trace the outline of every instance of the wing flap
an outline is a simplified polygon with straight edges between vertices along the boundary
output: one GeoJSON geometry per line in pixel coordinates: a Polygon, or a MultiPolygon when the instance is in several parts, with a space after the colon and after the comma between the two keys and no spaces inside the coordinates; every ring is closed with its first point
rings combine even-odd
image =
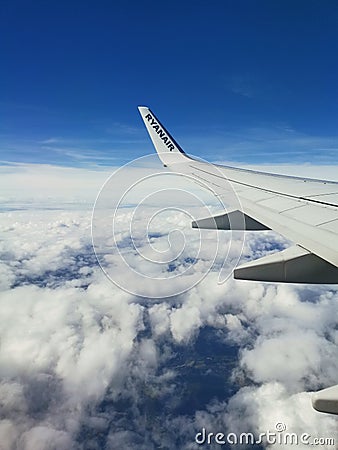
{"type": "Polygon", "coordinates": [[[238,267],[234,271],[234,278],[244,280],[291,283],[328,284],[334,284],[338,283],[338,268],[329,263],[321,258],[297,245],[295,245],[285,250],[244,264],[238,267]]]}
{"type": "Polygon", "coordinates": [[[334,219],[336,220],[333,220],[322,224],[318,227],[324,230],[331,231],[331,232],[336,234],[338,229],[338,219],[334,219]]]}
{"type": "Polygon", "coordinates": [[[312,399],[312,404],[314,409],[320,412],[332,414],[338,414],[338,385],[337,385],[321,390],[313,394],[312,399]]]}
{"type": "Polygon", "coordinates": [[[293,218],[305,223],[310,223],[315,226],[319,225],[326,222],[331,221],[337,218],[337,210],[329,207],[323,207],[319,205],[307,204],[304,202],[299,202],[297,206],[289,209],[282,212],[283,215],[293,218]]]}
{"type": "Polygon", "coordinates": [[[255,231],[270,230],[265,225],[259,222],[247,215],[238,210],[235,210],[228,213],[211,217],[201,219],[192,222],[192,228],[207,229],[230,230],[238,230],[255,231]]]}

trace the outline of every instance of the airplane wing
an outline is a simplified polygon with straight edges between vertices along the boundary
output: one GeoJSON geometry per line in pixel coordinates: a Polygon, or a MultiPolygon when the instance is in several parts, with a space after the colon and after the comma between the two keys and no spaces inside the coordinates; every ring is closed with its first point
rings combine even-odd
{"type": "MultiPolygon", "coordinates": [[[[231,167],[215,165],[200,161],[187,155],[154,115],[148,107],[139,107],[140,113],[160,159],[164,165],[176,172],[187,174],[197,181],[210,188],[220,199],[225,198],[230,183],[241,203],[244,215],[238,210],[214,217],[197,220],[192,225],[197,228],[236,229],[259,230],[273,229],[293,241],[294,245],[281,252],[258,259],[237,267],[234,271],[234,278],[241,279],[263,281],[302,283],[338,283],[338,183],[334,182],[276,175],[231,167]]],[[[320,412],[338,414],[338,385],[317,392],[313,395],[312,402],[314,409],[320,412]]]]}
{"type": "Polygon", "coordinates": [[[272,229],[294,242],[293,246],[283,251],[238,266],[234,271],[234,278],[239,279],[274,282],[338,284],[338,183],[335,182],[285,176],[207,163],[187,155],[160,122],[148,107],[139,107],[139,111],[160,159],[165,166],[174,171],[188,175],[198,182],[208,186],[220,200],[225,199],[229,190],[229,183],[236,193],[242,207],[242,212],[234,211],[218,216],[194,221],[192,226],[198,228],[241,229],[241,222],[237,217],[244,212],[245,230],[263,230],[272,229]]]}

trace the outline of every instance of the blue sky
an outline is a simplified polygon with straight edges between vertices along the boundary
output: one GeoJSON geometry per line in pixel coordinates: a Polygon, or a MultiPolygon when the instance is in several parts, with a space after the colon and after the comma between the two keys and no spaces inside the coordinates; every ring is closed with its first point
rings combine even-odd
{"type": "Polygon", "coordinates": [[[198,1],[144,2],[82,1],[34,2],[13,0],[1,2],[1,29],[0,52],[1,59],[0,138],[1,161],[87,167],[119,165],[154,151],[137,111],[137,106],[143,104],[151,107],[186,151],[209,160],[238,161],[244,163],[297,163],[338,164],[338,4],[334,1],[198,1]]]}

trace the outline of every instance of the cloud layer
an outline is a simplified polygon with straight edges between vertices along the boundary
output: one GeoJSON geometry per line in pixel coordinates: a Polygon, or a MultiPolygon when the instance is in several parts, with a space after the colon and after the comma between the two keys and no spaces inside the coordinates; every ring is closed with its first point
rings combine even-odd
{"type": "MultiPolygon", "coordinates": [[[[3,211],[1,224],[0,365],[0,449],[109,449],[196,448],[195,436],[203,427],[212,432],[262,432],[275,429],[276,422],[285,423],[287,431],[337,439],[337,418],[315,412],[311,407],[310,392],[337,383],[338,363],[337,343],[338,289],[326,287],[275,285],[228,280],[225,284],[217,284],[221,256],[204,280],[188,292],[165,301],[139,299],[117,288],[104,274],[97,263],[91,245],[91,210],[54,210],[3,211]]],[[[287,242],[275,233],[247,234],[242,258],[257,257],[287,246],[287,242]]],[[[167,243],[168,215],[158,219],[162,233],[152,234],[153,244],[159,248],[167,243]]],[[[192,234],[177,262],[178,268],[196,245],[192,234]]],[[[207,252],[193,268],[204,272],[208,259],[207,252]]],[[[147,240],[140,235],[138,243],[141,250],[146,248],[147,240]]],[[[121,211],[121,224],[128,219],[129,210],[121,211]]],[[[147,217],[139,215],[140,224],[147,217]]],[[[125,236],[120,234],[121,245],[125,236]]],[[[121,270],[117,263],[114,270],[121,270]]]]}

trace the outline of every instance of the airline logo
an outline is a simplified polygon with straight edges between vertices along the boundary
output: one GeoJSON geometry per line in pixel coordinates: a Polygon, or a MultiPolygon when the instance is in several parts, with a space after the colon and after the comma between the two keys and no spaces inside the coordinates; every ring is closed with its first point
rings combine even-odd
{"type": "Polygon", "coordinates": [[[174,150],[175,148],[174,144],[172,143],[170,139],[166,134],[161,128],[159,124],[157,123],[155,119],[153,119],[152,115],[148,113],[145,117],[148,121],[152,127],[154,129],[161,139],[165,144],[169,150],[170,151],[174,150]]]}

